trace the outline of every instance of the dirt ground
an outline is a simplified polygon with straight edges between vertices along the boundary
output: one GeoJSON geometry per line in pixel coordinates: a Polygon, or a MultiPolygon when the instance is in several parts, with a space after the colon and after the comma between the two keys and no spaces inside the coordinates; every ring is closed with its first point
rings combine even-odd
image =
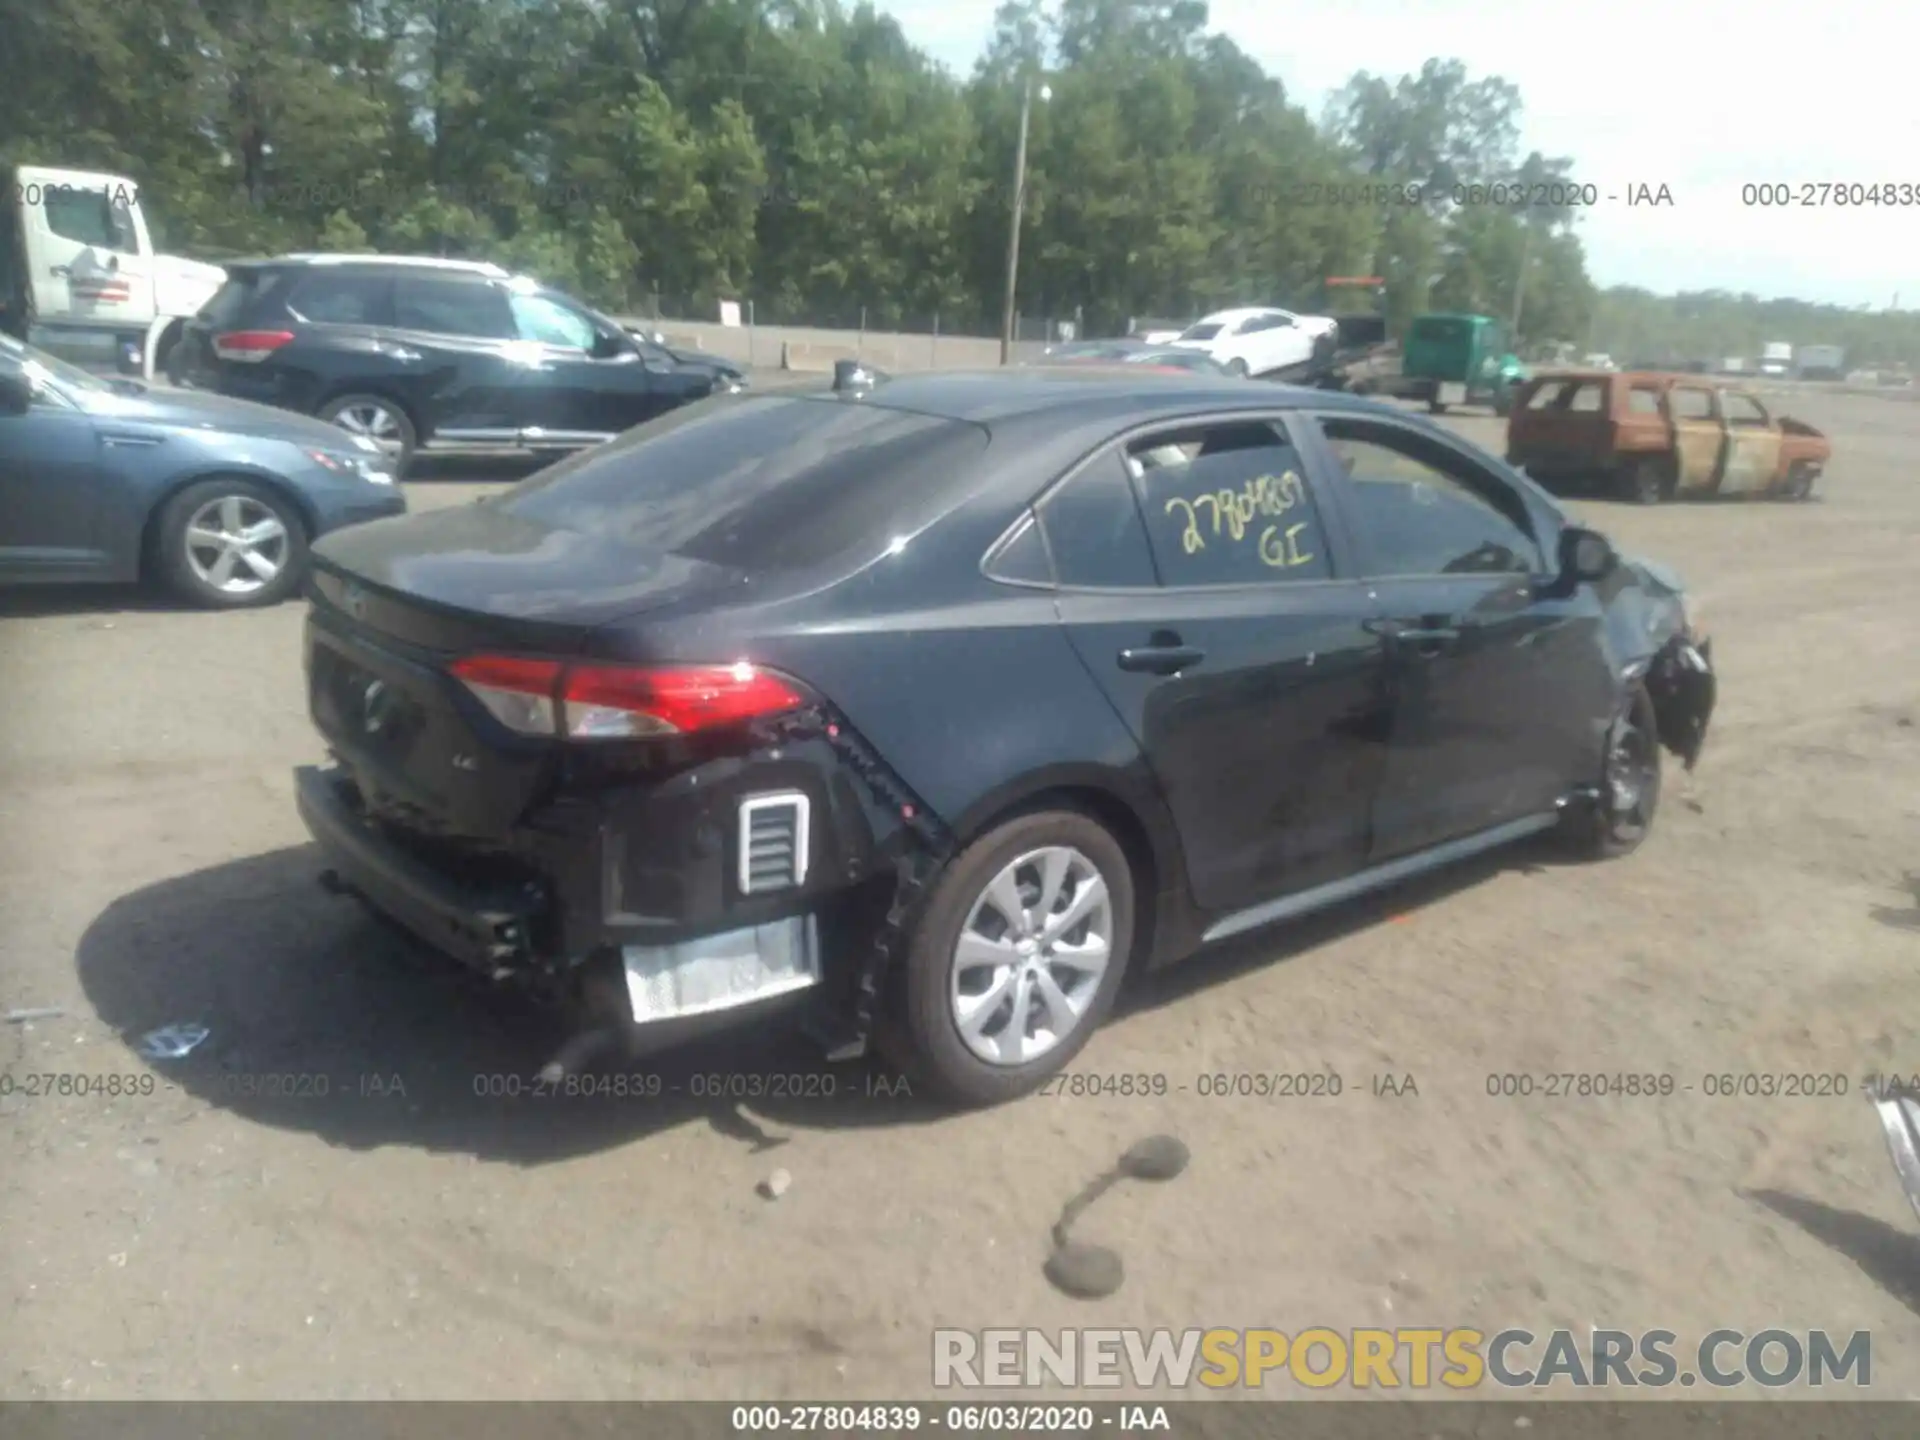
{"type": "MultiPolygon", "coordinates": [[[[875,1398],[929,1395],[934,1326],[1560,1326],[1871,1330],[1874,1396],[1920,1397],[1920,1236],[1860,1087],[1868,1071],[1920,1072],[1920,405],[1838,395],[1802,407],[1839,450],[1817,505],[1578,509],[1622,543],[1683,570],[1715,634],[1723,700],[1700,770],[1670,780],[1655,836],[1630,860],[1570,867],[1539,846],[1235,947],[1133,996],[1074,1069],[1168,1077],[1164,1098],[1048,1097],[957,1119],[838,1071],[835,1099],[712,1102],[701,1078],[817,1071],[804,1045],[747,1040],[670,1057],[652,1068],[681,1093],[653,1100],[482,1099],[475,1077],[532,1074],[554,1040],[544,1022],[449,975],[317,888],[288,773],[319,754],[302,705],[298,607],[228,616],[177,613],[121,591],[0,600],[0,1008],[59,1006],[61,1018],[0,1025],[0,1222],[0,1398],[875,1398]],[[1068,1300],[1042,1277],[1048,1229],[1064,1203],[1134,1141],[1161,1132],[1186,1141],[1192,1165],[1169,1185],[1124,1184],[1087,1212],[1075,1234],[1119,1249],[1127,1283],[1104,1302],[1068,1300]],[[1488,1075],[1647,1072],[1677,1078],[1669,1098],[1491,1098],[1488,1075]],[[1338,1099],[1201,1098],[1200,1076],[1307,1071],[1340,1076],[1338,1099]],[[1847,1098],[1710,1098],[1703,1077],[1756,1072],[1849,1076],[1847,1098]],[[153,1078],[153,1094],[23,1097],[28,1074],[153,1078]],[[176,1021],[212,1031],[184,1061],[141,1060],[136,1038],[176,1021]],[[270,1076],[327,1077],[325,1098],[249,1095],[270,1076]],[[1412,1077],[1418,1095],[1377,1096],[1377,1076],[1412,1077]],[[777,1202],[755,1193],[776,1166],[792,1176],[777,1202]]],[[[450,472],[411,483],[417,506],[459,503],[509,475],[450,472]]],[[[1491,420],[1460,419],[1470,436],[1497,444],[1491,420]]]]}

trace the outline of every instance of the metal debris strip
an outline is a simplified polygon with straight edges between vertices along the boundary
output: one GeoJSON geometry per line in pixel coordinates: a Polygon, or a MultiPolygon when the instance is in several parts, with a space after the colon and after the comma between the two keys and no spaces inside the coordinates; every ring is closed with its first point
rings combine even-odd
{"type": "Polygon", "coordinates": [[[6,1024],[20,1024],[40,1020],[59,1018],[65,1015],[64,1009],[57,1006],[44,1006],[9,1010],[4,1017],[6,1024]]]}
{"type": "Polygon", "coordinates": [[[170,1060],[184,1058],[208,1038],[211,1032],[206,1026],[190,1023],[178,1023],[153,1030],[142,1037],[136,1048],[141,1057],[151,1060],[170,1060]]]}
{"type": "Polygon", "coordinates": [[[1897,1088],[1883,1087],[1871,1095],[1883,1127],[1894,1166],[1909,1200],[1920,1216],[1920,1099],[1897,1088]]]}

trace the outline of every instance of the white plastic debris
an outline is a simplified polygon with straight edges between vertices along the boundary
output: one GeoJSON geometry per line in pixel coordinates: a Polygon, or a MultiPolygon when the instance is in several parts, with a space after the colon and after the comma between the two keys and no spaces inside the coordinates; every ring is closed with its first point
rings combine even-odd
{"type": "Polygon", "coordinates": [[[206,1026],[190,1023],[180,1023],[159,1028],[148,1033],[140,1040],[137,1050],[142,1057],[151,1060],[167,1060],[184,1058],[209,1037],[210,1031],[206,1026]]]}
{"type": "Polygon", "coordinates": [[[771,1200],[777,1200],[787,1191],[791,1183],[791,1175],[784,1169],[775,1169],[761,1184],[760,1191],[764,1198],[771,1200]]]}
{"type": "Polygon", "coordinates": [[[38,1020],[60,1018],[65,1014],[62,1008],[55,1006],[10,1009],[5,1016],[6,1023],[26,1023],[38,1020]]]}

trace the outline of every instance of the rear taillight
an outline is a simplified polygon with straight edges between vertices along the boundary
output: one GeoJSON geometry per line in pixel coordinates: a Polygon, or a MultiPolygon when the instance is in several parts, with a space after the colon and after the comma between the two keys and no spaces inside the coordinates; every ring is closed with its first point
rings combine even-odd
{"type": "Polygon", "coordinates": [[[687,734],[788,712],[806,704],[809,698],[795,683],[751,665],[640,667],[596,664],[569,666],[553,661],[484,655],[464,658],[451,667],[454,674],[498,720],[518,733],[583,740],[630,739],[687,734]]]}
{"type": "Polygon", "coordinates": [[[293,332],[279,331],[245,330],[218,334],[212,342],[216,356],[224,360],[246,363],[258,363],[295,338],[293,332]]]}
{"type": "Polygon", "coordinates": [[[454,664],[451,671],[496,719],[519,734],[552,736],[557,733],[558,691],[562,667],[557,661],[482,655],[463,658],[454,664]]]}

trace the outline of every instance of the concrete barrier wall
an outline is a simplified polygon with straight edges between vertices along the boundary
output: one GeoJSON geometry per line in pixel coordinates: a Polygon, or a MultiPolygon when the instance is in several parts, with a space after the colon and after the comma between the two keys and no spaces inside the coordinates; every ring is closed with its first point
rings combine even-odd
{"type": "MultiPolygon", "coordinates": [[[[778,326],[730,327],[708,322],[623,317],[623,322],[636,328],[660,330],[670,345],[709,353],[758,368],[785,367],[801,371],[830,373],[836,360],[855,358],[884,371],[995,367],[1001,362],[998,338],[778,326]]],[[[1013,348],[1014,360],[1029,358],[1045,348],[1040,341],[1017,343],[1013,348]]]]}

